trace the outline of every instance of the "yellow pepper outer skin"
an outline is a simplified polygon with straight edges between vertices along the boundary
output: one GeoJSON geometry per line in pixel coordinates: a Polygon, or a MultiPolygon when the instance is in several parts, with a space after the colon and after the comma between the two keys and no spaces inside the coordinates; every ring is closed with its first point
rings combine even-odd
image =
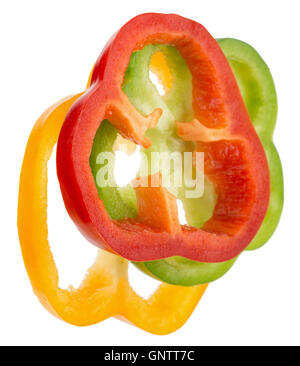
{"type": "Polygon", "coordinates": [[[57,268],[48,241],[47,210],[47,165],[59,136],[60,130],[66,115],[72,104],[79,98],[80,94],[63,99],[55,104],[43,113],[36,123],[29,138],[24,158],[20,180],[18,215],[18,229],[23,258],[34,292],[45,308],[60,319],[77,326],[85,326],[95,324],[113,316],[125,320],[150,333],[162,335],[175,331],[185,323],[194,310],[206,289],[208,285],[203,285],[192,287],[183,287],[165,284],[161,284],[151,297],[146,300],[136,294],[130,286],[128,279],[128,262],[122,258],[104,251],[100,251],[95,261],[78,289],[70,288],[66,290],[58,287],[59,280],[57,268]]]}

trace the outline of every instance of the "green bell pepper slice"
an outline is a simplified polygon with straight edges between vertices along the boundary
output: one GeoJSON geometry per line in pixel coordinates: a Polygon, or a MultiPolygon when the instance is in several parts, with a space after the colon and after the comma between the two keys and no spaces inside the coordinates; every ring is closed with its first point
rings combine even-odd
{"type": "MultiPolygon", "coordinates": [[[[193,118],[192,99],[192,82],[190,73],[183,59],[175,48],[168,46],[157,46],[149,45],[140,51],[133,53],[124,78],[123,89],[134,106],[144,115],[148,114],[155,108],[159,107],[163,110],[163,114],[156,128],[147,130],[147,135],[152,141],[152,145],[148,150],[142,149],[151,162],[150,155],[151,151],[193,151],[193,146],[181,140],[177,137],[174,124],[174,120],[187,121],[193,118]],[[158,51],[163,53],[173,77],[172,89],[163,96],[159,95],[158,91],[149,78],[149,66],[153,54],[158,51]]],[[[272,188],[269,210],[261,228],[254,240],[247,249],[256,249],[263,245],[272,235],[278,223],[283,203],[283,182],[281,164],[277,153],[272,141],[272,136],[275,125],[277,113],[277,104],[275,88],[268,68],[256,51],[250,46],[240,41],[231,39],[223,39],[218,41],[230,63],[237,80],[254,126],[265,147],[270,167],[272,188]]],[[[231,267],[237,258],[221,263],[201,263],[178,257],[174,257],[161,260],[139,263],[134,263],[143,271],[165,282],[178,285],[190,286],[214,281],[224,275],[231,267]]],[[[137,216],[135,193],[131,186],[123,187],[101,187],[97,186],[99,193],[110,216],[114,219],[120,219],[124,217],[133,217],[137,216]]],[[[200,228],[210,217],[213,211],[216,200],[216,196],[213,185],[206,181],[204,195],[198,199],[185,199],[184,190],[172,191],[183,203],[187,221],[191,225],[200,228]]],[[[117,135],[117,131],[106,120],[100,127],[95,138],[90,160],[91,168],[96,181],[98,168],[102,166],[97,163],[97,157],[100,152],[112,152],[117,135]]],[[[113,171],[113,167],[108,167],[108,171],[113,171]]]]}

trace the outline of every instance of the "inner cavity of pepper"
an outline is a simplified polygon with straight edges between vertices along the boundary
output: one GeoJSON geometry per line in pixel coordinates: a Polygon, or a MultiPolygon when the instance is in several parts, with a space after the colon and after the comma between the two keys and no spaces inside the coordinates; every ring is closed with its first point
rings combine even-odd
{"type": "MultiPolygon", "coordinates": [[[[148,45],[141,50],[133,53],[128,67],[124,77],[122,88],[133,106],[143,115],[148,115],[156,108],[160,108],[164,111],[157,125],[153,128],[147,130],[146,136],[151,139],[152,144],[149,149],[141,148],[121,136],[108,120],[102,122],[96,134],[90,159],[90,164],[99,194],[111,219],[137,218],[138,212],[136,193],[130,182],[133,176],[143,176],[160,172],[164,174],[160,166],[153,168],[153,153],[164,153],[171,154],[175,152],[181,156],[181,161],[172,160],[170,168],[168,172],[170,185],[166,186],[167,190],[176,197],[180,223],[200,228],[211,218],[217,201],[217,195],[213,183],[203,176],[203,190],[197,198],[188,198],[186,193],[189,189],[182,178],[183,184],[180,188],[174,185],[176,164],[180,164],[183,172],[184,152],[192,154],[195,149],[195,143],[184,141],[177,135],[175,121],[187,122],[192,121],[194,114],[192,103],[192,78],[188,66],[175,47],[164,45],[160,46],[148,45]],[[116,169],[119,163],[126,164],[127,172],[126,177],[120,177],[116,169]],[[126,153],[128,156],[128,160],[124,158],[126,153]],[[119,187],[118,182],[124,183],[119,187]],[[105,155],[99,159],[100,154],[105,155]]],[[[196,178],[196,168],[191,165],[189,175],[192,179],[196,178]]]]}

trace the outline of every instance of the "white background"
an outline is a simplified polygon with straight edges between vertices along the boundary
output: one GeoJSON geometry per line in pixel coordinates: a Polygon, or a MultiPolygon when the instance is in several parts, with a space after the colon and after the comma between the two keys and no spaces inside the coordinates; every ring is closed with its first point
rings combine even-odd
{"type": "MultiPolygon", "coordinates": [[[[0,1],[0,59],[1,179],[0,312],[0,345],[299,345],[300,274],[299,205],[300,74],[299,39],[299,1],[262,1],[199,0],[103,1],[0,1]],[[19,172],[28,136],[35,121],[45,108],[65,96],[83,90],[91,67],[107,41],[116,30],[136,14],[150,11],[180,14],[202,23],[214,37],[235,37],[254,45],[270,66],[277,87],[279,103],[279,115],[275,138],[283,162],[286,194],[284,213],[276,234],[266,246],[258,251],[244,254],[226,276],[210,286],[187,324],[176,333],[166,336],[154,336],[114,319],[87,328],[77,328],[59,321],[44,310],[33,294],[23,264],[18,241],[16,221],[19,172]]],[[[64,211],[56,179],[54,158],[50,165],[50,239],[61,277],[61,286],[67,286],[70,281],[76,285],[97,252],[77,231],[64,211]]],[[[157,283],[133,271],[135,289],[147,296],[157,283]]]]}

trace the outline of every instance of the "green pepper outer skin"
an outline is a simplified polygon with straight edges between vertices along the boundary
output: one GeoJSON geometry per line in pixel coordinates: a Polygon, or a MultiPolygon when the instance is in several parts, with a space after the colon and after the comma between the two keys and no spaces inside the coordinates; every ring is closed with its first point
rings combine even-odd
{"type": "MultiPolygon", "coordinates": [[[[134,53],[124,79],[123,89],[131,101],[141,113],[148,114],[156,107],[162,108],[164,113],[156,129],[146,131],[153,142],[153,151],[157,151],[157,145],[164,151],[169,149],[169,145],[175,142],[175,132],[168,120],[188,120],[192,119],[191,94],[191,82],[188,71],[174,50],[167,47],[147,46],[149,50],[143,50],[143,56],[134,53]],[[149,80],[148,69],[152,54],[157,50],[161,50],[167,57],[168,65],[173,73],[173,84],[177,85],[163,99],[158,93],[154,85],[149,80]],[[154,143],[159,140],[160,144],[154,143]]],[[[277,100],[274,84],[269,69],[256,51],[246,43],[232,39],[220,39],[218,41],[232,68],[238,83],[252,121],[263,144],[268,158],[271,175],[271,198],[268,212],[260,230],[254,240],[247,249],[251,250],[259,248],[271,237],[277,226],[282,209],[283,201],[283,181],[280,160],[272,140],[277,114],[277,100]]],[[[189,286],[215,281],[226,273],[232,266],[237,258],[221,263],[202,263],[179,257],[174,257],[148,262],[133,263],[145,273],[165,282],[176,285],[189,286]]],[[[111,218],[118,219],[125,217],[134,217],[136,213],[133,188],[129,187],[119,188],[100,188],[96,185],[111,218]]],[[[95,180],[97,172],[95,161],[97,154],[103,151],[112,151],[112,147],[117,134],[115,129],[108,123],[102,123],[96,135],[90,161],[95,180]]],[[[189,224],[201,227],[201,224],[209,218],[208,212],[192,213],[188,219],[189,224]]],[[[206,201],[204,196],[202,203],[213,203],[212,199],[206,201]]],[[[144,153],[149,154],[152,150],[151,148],[144,153]]],[[[186,202],[185,208],[190,204],[186,202]]],[[[186,146],[180,148],[185,150],[186,146]]]]}
{"type": "Polygon", "coordinates": [[[224,39],[219,39],[218,42],[230,64],[234,73],[247,108],[252,122],[263,145],[267,156],[270,171],[271,181],[271,193],[269,207],[262,225],[253,241],[249,245],[246,250],[254,250],[260,248],[271,238],[277,227],[282,213],[284,198],[284,188],[282,167],[279,155],[273,142],[273,135],[276,124],[277,116],[277,99],[276,92],[272,76],[268,67],[256,50],[248,44],[234,39],[226,38],[224,39]]]}

